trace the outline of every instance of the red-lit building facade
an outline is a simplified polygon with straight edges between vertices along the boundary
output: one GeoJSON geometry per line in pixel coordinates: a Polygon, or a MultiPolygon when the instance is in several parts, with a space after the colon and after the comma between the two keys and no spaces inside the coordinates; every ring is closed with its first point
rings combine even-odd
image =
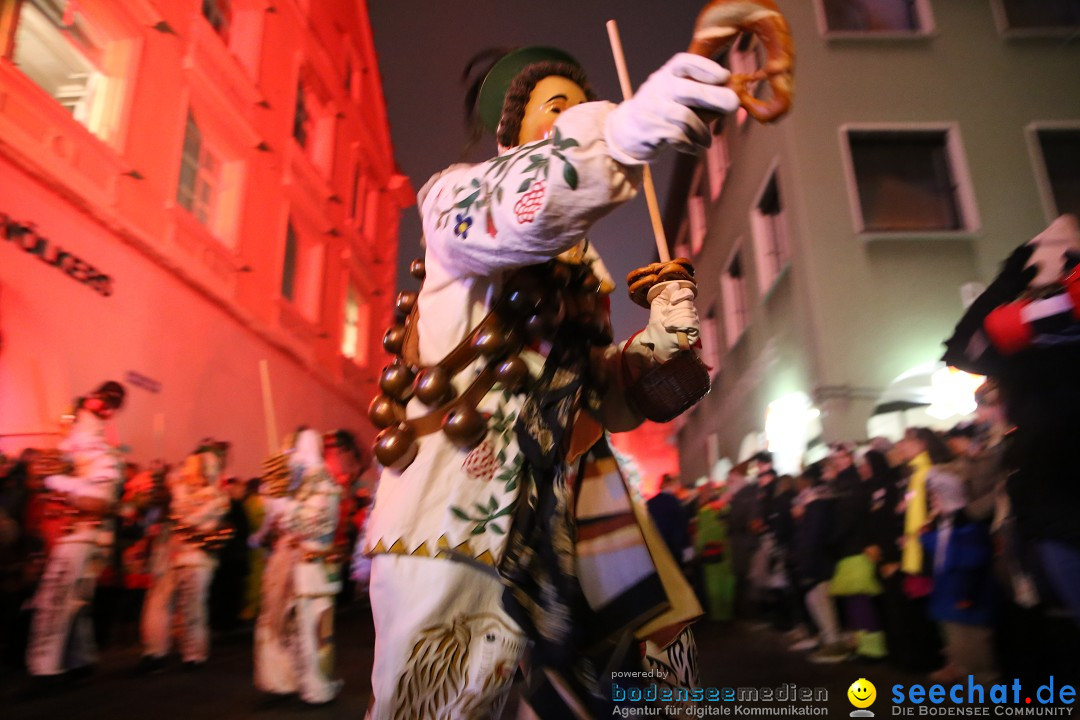
{"type": "Polygon", "coordinates": [[[395,167],[365,2],[290,0],[3,0],[0,27],[0,430],[0,451],[55,444],[53,430],[74,396],[109,378],[128,385],[128,405],[116,420],[119,436],[139,463],[158,457],[175,460],[206,435],[233,442],[233,471],[253,474],[268,450],[260,367],[266,366],[278,435],[302,422],[321,429],[347,427],[370,439],[366,411],[381,363],[380,333],[391,320],[399,213],[414,200],[411,187],[395,167]]]}

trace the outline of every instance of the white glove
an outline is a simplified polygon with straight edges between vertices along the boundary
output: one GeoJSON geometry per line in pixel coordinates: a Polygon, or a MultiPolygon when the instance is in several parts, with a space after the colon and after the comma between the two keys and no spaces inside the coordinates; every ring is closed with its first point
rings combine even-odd
{"type": "Polygon", "coordinates": [[[663,283],[663,288],[651,303],[649,324],[635,340],[652,350],[654,360],[662,364],[680,349],[676,332],[686,332],[689,343],[693,344],[697,339],[699,332],[699,319],[694,301],[695,293],[693,289],[681,286],[678,282],[663,283]]]}
{"type": "Polygon", "coordinates": [[[621,103],[606,119],[605,137],[612,158],[625,165],[636,165],[651,162],[667,144],[682,152],[692,153],[709,146],[711,135],[705,121],[693,111],[698,109],[716,113],[730,113],[739,106],[738,96],[731,89],[722,86],[730,77],[729,71],[709,59],[687,53],[678,53],[647,79],[632,98],[621,103]]]}

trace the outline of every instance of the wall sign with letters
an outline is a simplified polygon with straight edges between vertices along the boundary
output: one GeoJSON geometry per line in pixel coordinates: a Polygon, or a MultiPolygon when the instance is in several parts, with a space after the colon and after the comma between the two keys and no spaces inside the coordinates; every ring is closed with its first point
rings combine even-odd
{"type": "Polygon", "coordinates": [[[38,234],[36,227],[33,223],[15,221],[7,214],[0,212],[0,238],[6,243],[11,243],[49,265],[55,267],[73,279],[106,297],[112,296],[114,279],[79,257],[64,249],[51,240],[38,234]]]}

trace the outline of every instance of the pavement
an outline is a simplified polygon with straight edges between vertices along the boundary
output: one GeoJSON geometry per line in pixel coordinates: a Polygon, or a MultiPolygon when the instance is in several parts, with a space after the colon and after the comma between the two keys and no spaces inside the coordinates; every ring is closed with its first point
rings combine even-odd
{"type": "MultiPolygon", "coordinates": [[[[368,701],[374,638],[370,611],[355,604],[339,612],[337,632],[337,668],[345,683],[342,695],[331,705],[311,708],[296,701],[269,703],[252,685],[251,632],[245,631],[215,639],[210,660],[203,668],[187,671],[175,660],[158,674],[140,675],[135,671],[139,658],[138,646],[108,649],[94,675],[76,680],[34,699],[23,698],[27,680],[21,676],[0,681],[0,717],[4,720],[40,720],[60,718],[121,718],[134,716],[154,720],[206,718],[271,720],[281,718],[362,718],[368,701]]],[[[853,709],[847,698],[847,689],[856,679],[867,678],[877,687],[877,718],[890,716],[889,700],[892,684],[926,683],[926,677],[904,674],[882,663],[852,661],[829,665],[812,665],[806,654],[788,651],[789,641],[782,634],[762,626],[702,622],[695,626],[703,688],[790,688],[790,684],[827,693],[827,701],[812,704],[822,710],[818,716],[847,717],[853,709]]],[[[713,703],[731,710],[734,703],[713,703]]]]}

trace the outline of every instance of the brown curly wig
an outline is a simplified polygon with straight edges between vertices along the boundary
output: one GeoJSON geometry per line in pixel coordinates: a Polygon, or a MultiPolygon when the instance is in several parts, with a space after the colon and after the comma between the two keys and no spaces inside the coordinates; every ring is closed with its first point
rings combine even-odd
{"type": "Polygon", "coordinates": [[[589,101],[595,100],[596,96],[589,84],[583,69],[576,65],[559,62],[540,62],[526,66],[514,79],[511,83],[504,100],[501,118],[496,139],[500,146],[509,148],[517,146],[520,129],[525,109],[533,89],[540,80],[550,76],[560,76],[570,80],[581,87],[589,101]]]}

